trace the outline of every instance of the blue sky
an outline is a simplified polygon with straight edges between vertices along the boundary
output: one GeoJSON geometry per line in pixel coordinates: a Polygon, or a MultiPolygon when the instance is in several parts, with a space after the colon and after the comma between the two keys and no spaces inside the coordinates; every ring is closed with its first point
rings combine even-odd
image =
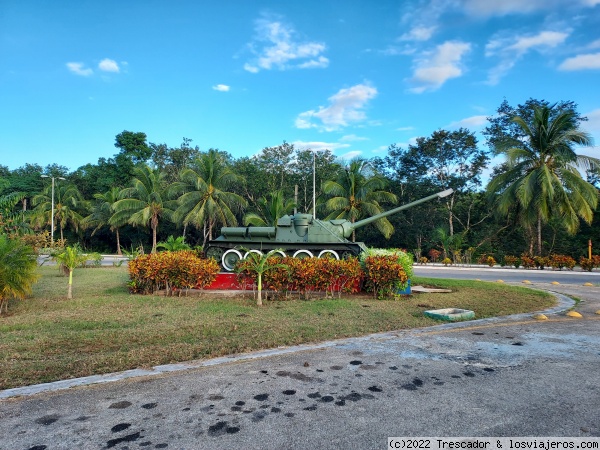
{"type": "MultiPolygon", "coordinates": [[[[328,149],[343,158],[384,156],[390,143],[405,146],[419,136],[428,136],[437,129],[453,129],[463,126],[477,132],[485,126],[485,117],[493,114],[505,97],[514,106],[531,97],[550,101],[571,100],[579,104],[579,111],[590,119],[584,126],[600,144],[600,0],[436,0],[432,1],[340,0],[267,1],[223,0],[121,1],[1,0],[0,9],[0,163],[13,169],[28,163],[64,165],[71,169],[115,155],[114,137],[123,130],[146,132],[148,141],[178,147],[185,136],[201,149],[218,148],[238,157],[255,155],[264,147],[280,145],[284,140],[299,148],[328,149]]],[[[580,152],[600,157],[599,147],[580,152]]]]}

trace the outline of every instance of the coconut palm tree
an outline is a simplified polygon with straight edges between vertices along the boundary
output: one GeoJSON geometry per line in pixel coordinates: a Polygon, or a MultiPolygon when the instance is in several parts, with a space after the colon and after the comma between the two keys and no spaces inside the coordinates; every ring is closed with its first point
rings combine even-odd
{"type": "Polygon", "coordinates": [[[250,225],[257,226],[276,226],[277,220],[283,216],[292,212],[296,204],[291,199],[285,200],[284,195],[282,190],[277,190],[270,193],[265,197],[258,198],[257,204],[259,212],[252,212],[248,213],[244,216],[243,221],[246,226],[250,225]]]}
{"type": "Polygon", "coordinates": [[[23,298],[31,292],[31,287],[38,277],[36,273],[37,264],[34,252],[32,248],[26,245],[19,239],[11,239],[4,234],[0,234],[0,314],[8,309],[8,301],[12,298],[23,298]]]}
{"type": "Polygon", "coordinates": [[[112,220],[114,213],[114,205],[119,199],[121,191],[118,187],[113,187],[105,193],[98,193],[93,195],[96,200],[91,206],[91,213],[83,219],[82,224],[85,227],[93,227],[92,236],[100,229],[105,226],[109,226],[111,232],[115,232],[117,253],[120,257],[122,253],[120,242],[119,228],[128,222],[121,216],[121,221],[112,220]]]}
{"type": "Polygon", "coordinates": [[[537,228],[537,253],[542,254],[542,227],[551,217],[557,217],[569,233],[573,234],[579,228],[580,218],[591,224],[594,211],[598,204],[598,190],[582,178],[580,171],[600,167],[600,160],[575,153],[574,145],[592,146],[592,137],[587,133],[578,129],[575,112],[571,110],[555,111],[553,106],[534,106],[533,118],[529,122],[522,117],[516,116],[511,120],[523,131],[525,138],[521,140],[510,138],[500,142],[496,147],[496,153],[506,157],[507,170],[495,176],[487,186],[488,195],[495,199],[499,213],[506,215],[516,207],[522,224],[537,228]]]}
{"type": "MultiPolygon", "coordinates": [[[[57,183],[55,191],[54,218],[60,230],[60,239],[64,241],[64,230],[69,223],[77,232],[83,218],[81,211],[85,209],[87,205],[77,187],[72,183],[57,183]]],[[[33,197],[32,202],[35,207],[33,211],[32,220],[34,226],[43,226],[51,223],[52,207],[52,194],[51,185],[45,188],[44,192],[33,197]]]]}
{"type": "Polygon", "coordinates": [[[180,181],[172,186],[171,190],[179,194],[178,202],[179,206],[175,212],[174,219],[177,223],[181,223],[186,226],[191,224],[198,229],[204,228],[204,244],[207,239],[212,239],[214,227],[218,224],[225,226],[237,226],[236,211],[247,205],[246,200],[239,195],[228,190],[237,184],[243,183],[243,179],[233,172],[227,163],[224,157],[218,150],[211,149],[195,160],[191,168],[185,169],[180,173],[180,181]]]}
{"type": "MultiPolygon", "coordinates": [[[[362,218],[370,217],[383,212],[382,203],[397,204],[397,197],[393,194],[384,190],[387,185],[386,179],[374,171],[367,160],[358,158],[351,161],[349,166],[345,168],[335,180],[325,181],[323,185],[323,192],[330,197],[324,204],[325,210],[331,213],[325,219],[346,219],[353,223],[362,218]]],[[[387,218],[382,218],[374,222],[375,227],[387,238],[395,231],[392,225],[387,218]]],[[[355,231],[352,235],[352,241],[355,242],[355,231]]]]}
{"type": "Polygon", "coordinates": [[[171,219],[176,202],[169,199],[168,192],[163,173],[144,165],[135,168],[131,187],[123,189],[120,194],[120,200],[116,201],[113,206],[115,212],[108,223],[117,224],[127,222],[133,225],[150,226],[152,233],[152,253],[156,253],[158,224],[161,217],[171,219]]]}

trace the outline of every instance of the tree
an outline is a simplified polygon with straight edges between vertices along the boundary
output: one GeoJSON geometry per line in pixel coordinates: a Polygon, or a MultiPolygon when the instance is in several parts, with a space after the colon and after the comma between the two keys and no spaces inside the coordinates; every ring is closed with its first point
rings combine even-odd
{"type": "Polygon", "coordinates": [[[288,268],[286,265],[274,262],[276,254],[279,254],[284,250],[280,249],[274,249],[265,254],[262,254],[258,252],[249,252],[247,258],[235,269],[239,272],[246,271],[250,273],[255,273],[257,276],[257,306],[262,306],[262,278],[263,274],[270,270],[278,268],[288,268]]]}
{"type": "Polygon", "coordinates": [[[243,179],[233,172],[223,153],[215,149],[211,149],[195,160],[192,167],[184,170],[180,175],[180,182],[176,183],[171,187],[171,191],[181,194],[178,199],[178,206],[174,216],[175,221],[186,226],[191,224],[198,229],[204,228],[204,244],[207,239],[212,239],[213,229],[218,223],[224,226],[237,226],[236,211],[248,204],[240,195],[230,191],[233,186],[243,183],[243,179]]]}
{"type": "Polygon", "coordinates": [[[12,298],[23,298],[31,292],[31,287],[38,277],[36,273],[37,263],[33,249],[23,243],[18,239],[11,239],[4,234],[0,234],[0,315],[8,310],[8,301],[12,298]]]}
{"type": "Polygon", "coordinates": [[[521,129],[516,138],[508,135],[495,143],[496,153],[506,157],[507,171],[495,175],[488,185],[487,192],[495,200],[500,213],[506,215],[516,206],[521,222],[537,229],[537,253],[542,255],[542,225],[554,217],[558,217],[568,232],[573,234],[579,228],[580,218],[591,224],[594,211],[598,204],[598,191],[594,186],[583,179],[578,169],[588,170],[600,166],[600,160],[575,153],[574,145],[592,146],[591,136],[578,128],[579,117],[572,109],[556,110],[557,105],[547,106],[533,106],[533,113],[527,117],[515,116],[510,120],[521,129]]]}
{"type": "Polygon", "coordinates": [[[291,214],[295,205],[295,204],[291,199],[285,200],[282,189],[269,193],[267,197],[261,197],[257,202],[257,212],[249,212],[244,216],[243,221],[245,225],[262,226],[276,226],[278,219],[287,214],[291,214]]]}
{"type": "MultiPolygon", "coordinates": [[[[384,190],[387,185],[386,179],[371,168],[368,161],[358,158],[353,160],[335,180],[328,180],[323,183],[323,193],[331,197],[324,204],[325,210],[331,213],[325,219],[346,219],[353,223],[362,218],[370,217],[383,212],[382,203],[397,203],[397,197],[393,194],[384,190]]],[[[374,222],[375,227],[388,239],[394,231],[393,227],[387,218],[382,218],[374,222]]],[[[356,235],[353,230],[352,240],[354,243],[356,235]]]]}
{"type": "MultiPolygon", "coordinates": [[[[57,179],[55,183],[54,214],[54,219],[60,230],[60,239],[64,241],[64,229],[70,224],[76,232],[78,231],[83,217],[81,213],[87,206],[87,205],[78,189],[73,183],[65,182],[61,182],[57,179]]],[[[34,196],[32,202],[35,206],[32,217],[33,226],[42,226],[51,224],[52,218],[52,186],[48,185],[41,194],[34,196]]]]}
{"type": "Polygon", "coordinates": [[[82,224],[85,227],[93,227],[92,236],[103,227],[110,226],[110,231],[115,233],[117,254],[122,255],[120,240],[119,228],[128,222],[121,215],[113,218],[114,214],[114,207],[119,198],[122,190],[117,187],[113,187],[103,194],[99,193],[93,195],[96,200],[91,206],[91,214],[83,219],[82,224]],[[116,222],[118,218],[120,221],[116,222]]]}
{"type": "Polygon", "coordinates": [[[87,258],[87,255],[83,253],[78,245],[73,246],[66,246],[63,252],[55,256],[56,261],[62,266],[68,270],[69,274],[68,284],[67,299],[72,299],[73,272],[75,268],[86,262],[87,258]]]}
{"type": "Polygon", "coordinates": [[[131,187],[123,189],[120,194],[120,200],[114,203],[115,214],[110,218],[110,223],[117,224],[126,221],[133,225],[150,226],[152,233],[152,253],[156,253],[157,239],[157,231],[160,217],[171,219],[176,203],[169,199],[167,187],[164,181],[164,176],[159,170],[154,170],[146,165],[134,168],[134,176],[131,187]]]}
{"type": "Polygon", "coordinates": [[[447,213],[448,230],[451,236],[455,234],[455,220],[462,221],[463,228],[467,229],[465,221],[454,214],[454,210],[457,194],[475,191],[481,184],[481,174],[490,159],[484,150],[478,148],[475,134],[466,129],[461,128],[452,132],[445,130],[437,130],[429,137],[419,137],[414,145],[409,145],[407,150],[391,146],[385,159],[386,165],[389,169],[407,188],[417,185],[428,185],[433,191],[440,191],[450,188],[454,189],[455,193],[444,200],[447,213]]]}
{"type": "Polygon", "coordinates": [[[165,242],[160,242],[157,244],[157,248],[163,248],[167,251],[173,252],[178,251],[186,250],[190,250],[190,246],[184,242],[184,237],[180,236],[176,238],[170,235],[165,242]]]}

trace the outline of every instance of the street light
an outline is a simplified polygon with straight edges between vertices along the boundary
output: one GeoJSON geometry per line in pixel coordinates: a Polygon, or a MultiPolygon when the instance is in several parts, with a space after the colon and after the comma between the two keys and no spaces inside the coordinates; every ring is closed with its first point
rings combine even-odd
{"type": "Polygon", "coordinates": [[[52,182],[51,203],[51,244],[53,247],[54,241],[53,237],[54,235],[54,197],[55,183],[55,179],[66,180],[65,178],[61,177],[52,177],[45,175],[41,175],[42,178],[51,178],[52,182]]]}

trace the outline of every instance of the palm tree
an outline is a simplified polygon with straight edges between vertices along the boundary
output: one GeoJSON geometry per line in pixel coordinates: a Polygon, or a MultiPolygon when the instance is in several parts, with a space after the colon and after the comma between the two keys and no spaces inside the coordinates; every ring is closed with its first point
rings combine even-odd
{"type": "Polygon", "coordinates": [[[227,164],[224,157],[217,150],[211,149],[195,160],[192,168],[184,169],[180,175],[180,182],[174,184],[171,188],[173,192],[181,193],[178,199],[179,206],[175,212],[174,218],[176,222],[181,223],[185,226],[190,224],[199,229],[204,227],[204,243],[212,238],[212,232],[215,225],[220,224],[224,226],[237,226],[235,211],[247,205],[246,200],[238,194],[228,191],[233,185],[242,183],[243,179],[234,173],[227,164]]]}
{"type": "Polygon", "coordinates": [[[37,264],[34,252],[32,248],[26,245],[19,239],[10,239],[7,235],[0,234],[0,315],[4,308],[4,312],[8,310],[8,301],[12,298],[23,298],[31,292],[31,287],[37,279],[36,269],[37,264]]]}
{"type": "Polygon", "coordinates": [[[283,268],[290,269],[284,264],[275,262],[280,258],[273,258],[284,250],[280,249],[274,249],[265,254],[254,252],[250,252],[248,256],[237,269],[240,272],[246,271],[251,274],[254,273],[257,275],[257,306],[262,306],[262,280],[263,274],[271,270],[279,268],[283,268]]]}
{"type": "Polygon", "coordinates": [[[121,257],[122,253],[120,241],[119,227],[123,226],[128,221],[123,219],[119,222],[112,220],[114,213],[114,206],[119,199],[121,191],[118,187],[113,187],[103,194],[101,193],[93,194],[96,201],[91,207],[91,214],[83,219],[82,225],[86,227],[95,227],[90,236],[92,236],[100,229],[105,226],[109,226],[111,231],[115,233],[116,237],[117,254],[121,257]]]}
{"type": "Polygon", "coordinates": [[[108,223],[117,224],[127,222],[133,225],[150,226],[152,233],[152,253],[156,253],[157,239],[157,231],[160,217],[170,219],[176,202],[169,200],[163,173],[145,165],[135,168],[131,187],[123,189],[120,194],[120,200],[116,201],[113,206],[115,212],[108,223]]]}
{"type": "Polygon", "coordinates": [[[542,225],[552,217],[557,217],[569,233],[574,234],[579,226],[580,218],[591,224],[594,211],[598,204],[598,190],[582,178],[579,169],[587,170],[600,167],[600,160],[587,156],[575,154],[574,145],[592,146],[592,139],[589,134],[578,129],[575,112],[571,110],[557,111],[551,106],[534,106],[533,117],[530,122],[516,115],[512,120],[522,131],[525,137],[521,140],[510,138],[503,141],[496,146],[496,153],[507,157],[507,170],[495,176],[487,186],[488,195],[496,198],[498,211],[506,216],[516,206],[521,222],[527,227],[537,227],[537,252],[542,255],[542,225]]]}
{"type": "MultiPolygon", "coordinates": [[[[64,241],[64,230],[69,223],[77,232],[83,218],[80,211],[86,208],[86,203],[78,189],[73,183],[57,183],[55,191],[54,219],[58,225],[60,230],[60,239],[64,241]]],[[[35,207],[33,212],[32,221],[35,226],[43,226],[51,223],[52,207],[52,193],[51,188],[49,185],[44,192],[33,197],[32,202],[35,207]]]]}
{"type": "MultiPolygon", "coordinates": [[[[324,203],[325,209],[330,212],[326,219],[346,219],[353,223],[359,219],[373,216],[384,211],[381,204],[385,202],[393,204],[397,203],[397,197],[393,194],[383,190],[387,185],[387,180],[372,169],[368,161],[358,158],[351,161],[348,167],[340,174],[336,180],[324,181],[323,186],[323,192],[332,197],[324,203]]],[[[387,218],[382,218],[374,222],[375,227],[387,238],[395,231],[392,225],[387,218]]],[[[355,242],[355,231],[352,235],[352,241],[355,242]]]]}
{"type": "Polygon", "coordinates": [[[243,219],[244,225],[263,226],[276,226],[277,220],[283,216],[292,212],[296,204],[290,199],[284,201],[284,195],[282,190],[277,190],[268,194],[268,197],[261,197],[257,202],[259,213],[251,212],[246,214],[243,219]]]}
{"type": "Polygon", "coordinates": [[[67,269],[69,273],[68,286],[67,299],[72,299],[73,272],[75,268],[86,262],[88,255],[83,253],[78,245],[66,247],[63,252],[55,256],[56,261],[62,266],[67,269]]]}

